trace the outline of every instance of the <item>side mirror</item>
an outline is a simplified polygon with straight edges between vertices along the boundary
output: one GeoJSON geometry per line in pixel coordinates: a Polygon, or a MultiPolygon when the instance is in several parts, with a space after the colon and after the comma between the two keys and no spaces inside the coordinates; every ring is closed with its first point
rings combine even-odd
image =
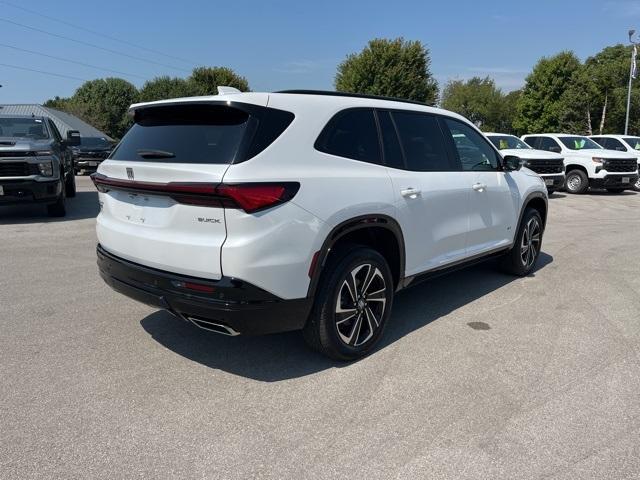
{"type": "Polygon", "coordinates": [[[68,130],[67,133],[67,138],[65,142],[66,146],[76,146],[80,145],[81,141],[81,139],[80,132],[76,130],[68,130]]]}
{"type": "Polygon", "coordinates": [[[549,146],[549,151],[556,153],[560,153],[561,152],[561,148],[558,146],[551,146],[550,148],[549,146]]]}
{"type": "Polygon", "coordinates": [[[503,167],[505,171],[515,171],[519,170],[522,166],[522,161],[520,157],[512,155],[507,155],[503,157],[503,167]]]}

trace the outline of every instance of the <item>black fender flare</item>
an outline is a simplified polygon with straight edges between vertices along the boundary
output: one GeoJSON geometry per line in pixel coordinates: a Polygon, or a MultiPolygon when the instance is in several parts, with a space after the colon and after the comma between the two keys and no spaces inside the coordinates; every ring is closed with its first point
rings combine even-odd
{"type": "MultiPolygon", "coordinates": [[[[535,191],[526,196],[522,203],[522,207],[520,211],[518,221],[515,228],[519,229],[525,211],[528,206],[533,199],[539,198],[543,200],[545,205],[545,212],[543,220],[543,230],[546,229],[546,223],[548,216],[548,198],[544,193],[539,191],[535,191]]],[[[517,229],[514,235],[517,234],[517,229]]]]}
{"type": "Polygon", "coordinates": [[[398,289],[401,287],[405,272],[405,247],[404,238],[401,227],[396,220],[389,216],[384,214],[368,214],[355,217],[342,222],[332,229],[325,239],[312,267],[311,280],[309,285],[307,297],[314,298],[322,272],[329,254],[336,243],[343,237],[348,234],[361,229],[372,228],[383,228],[391,231],[394,235],[399,246],[399,268],[398,289]]]}

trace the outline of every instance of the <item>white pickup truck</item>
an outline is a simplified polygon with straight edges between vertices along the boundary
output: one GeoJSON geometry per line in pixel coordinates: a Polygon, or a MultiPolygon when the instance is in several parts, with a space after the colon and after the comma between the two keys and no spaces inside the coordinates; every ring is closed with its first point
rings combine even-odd
{"type": "Polygon", "coordinates": [[[636,156],[628,153],[605,149],[589,138],[584,136],[565,134],[543,134],[522,135],[521,139],[534,148],[560,154],[564,159],[566,171],[566,178],[565,187],[567,192],[577,194],[584,193],[590,188],[603,188],[612,193],[619,193],[624,190],[633,189],[638,179],[638,165],[636,156]]]}
{"type": "Polygon", "coordinates": [[[522,161],[523,166],[536,173],[544,180],[548,193],[551,194],[555,191],[563,188],[565,180],[563,157],[559,154],[547,151],[534,149],[514,135],[495,133],[484,133],[487,137],[500,151],[503,156],[510,155],[519,157],[522,161]]]}
{"type": "MultiPolygon", "coordinates": [[[[626,152],[636,157],[639,165],[639,171],[640,169],[640,137],[627,135],[597,135],[589,137],[604,148],[610,150],[614,150],[622,152],[626,152]]],[[[640,192],[640,179],[636,181],[633,189],[640,192]]]]}

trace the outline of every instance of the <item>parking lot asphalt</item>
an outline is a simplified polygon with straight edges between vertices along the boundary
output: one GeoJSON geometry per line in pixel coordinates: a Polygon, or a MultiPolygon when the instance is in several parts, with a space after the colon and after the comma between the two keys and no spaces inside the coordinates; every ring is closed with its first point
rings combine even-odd
{"type": "Polygon", "coordinates": [[[70,214],[64,219],[47,219],[43,206],[0,207],[0,478],[270,478],[387,478],[517,479],[550,478],[639,479],[640,475],[640,194],[553,195],[541,259],[535,274],[523,279],[502,275],[489,263],[442,277],[400,293],[382,344],[370,357],[352,364],[334,363],[307,349],[298,333],[256,337],[226,337],[214,335],[112,292],[99,278],[95,263],[97,196],[87,177],[79,177],[79,195],[69,201],[70,214]]]}

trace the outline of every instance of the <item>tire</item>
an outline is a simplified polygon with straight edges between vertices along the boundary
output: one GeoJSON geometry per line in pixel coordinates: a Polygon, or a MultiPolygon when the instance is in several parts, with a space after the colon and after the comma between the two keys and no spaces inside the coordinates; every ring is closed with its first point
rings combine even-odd
{"type": "Polygon", "coordinates": [[[64,217],[66,214],[66,194],[65,181],[62,184],[61,192],[56,202],[51,204],[47,205],[47,212],[50,217],[64,217]]]}
{"type": "Polygon", "coordinates": [[[72,198],[76,196],[76,186],[75,175],[71,174],[72,175],[68,175],[67,179],[65,181],[65,193],[67,198],[72,198]]]}
{"type": "Polygon", "coordinates": [[[514,241],[514,245],[503,258],[502,265],[503,269],[508,273],[518,276],[526,276],[533,270],[538,259],[541,249],[543,233],[544,233],[542,219],[539,212],[532,208],[527,208],[523,216],[514,241]]]}
{"type": "Polygon", "coordinates": [[[581,170],[572,170],[566,174],[565,188],[568,193],[577,194],[583,194],[588,190],[589,186],[589,180],[585,172],[581,170]]]}
{"type": "Polygon", "coordinates": [[[384,257],[375,250],[362,246],[350,246],[334,257],[325,268],[319,283],[314,304],[309,318],[303,330],[303,336],[310,347],[335,360],[347,361],[361,358],[371,351],[382,335],[392,308],[394,289],[391,271],[384,257]],[[365,283],[369,284],[362,292],[365,283]]]}
{"type": "Polygon", "coordinates": [[[638,179],[636,182],[633,187],[633,190],[636,191],[640,192],[640,175],[638,179]]]}
{"type": "Polygon", "coordinates": [[[556,192],[556,189],[547,189],[548,196],[549,195],[551,195],[556,192]]]}

